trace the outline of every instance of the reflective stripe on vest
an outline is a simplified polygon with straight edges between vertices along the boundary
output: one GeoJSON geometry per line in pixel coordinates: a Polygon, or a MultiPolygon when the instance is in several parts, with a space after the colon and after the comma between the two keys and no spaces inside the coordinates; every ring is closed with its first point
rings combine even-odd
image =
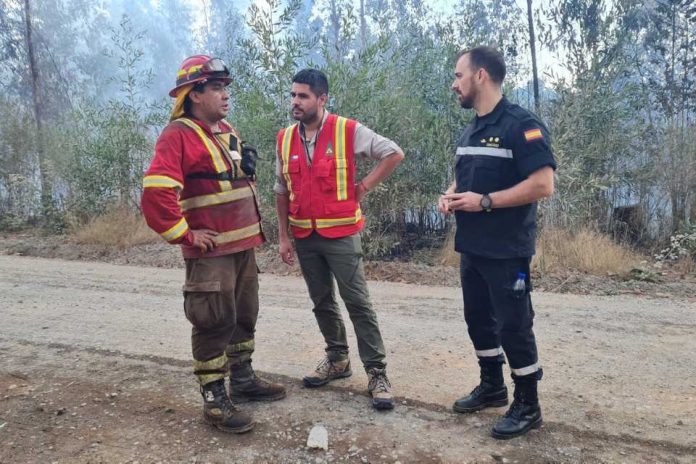
{"type": "Polygon", "coordinates": [[[361,220],[362,216],[361,210],[362,209],[358,208],[353,216],[344,218],[324,219],[316,219],[316,228],[325,228],[344,225],[350,225],[357,224],[361,220]]]}
{"type": "MultiPolygon", "coordinates": [[[[216,172],[219,173],[227,171],[227,166],[225,165],[223,156],[216,145],[207,135],[199,125],[187,118],[180,118],[175,120],[175,122],[180,122],[184,124],[195,131],[208,151],[212,159],[216,172]]],[[[228,181],[218,181],[221,191],[227,191],[232,189],[232,187],[228,181]]]]}
{"type": "MultiPolygon", "coordinates": [[[[358,208],[353,216],[343,218],[323,219],[315,219],[316,228],[327,228],[336,226],[357,224],[361,220],[362,216],[361,209],[358,208]]],[[[301,228],[308,229],[313,228],[312,221],[311,219],[296,219],[292,217],[289,217],[289,221],[290,225],[301,228]]]]}
{"type": "Polygon", "coordinates": [[[221,232],[216,236],[213,239],[217,245],[220,245],[241,240],[252,237],[261,233],[261,228],[259,223],[255,223],[249,226],[224,232],[221,232]]]}
{"type": "Polygon", "coordinates": [[[240,200],[245,198],[252,197],[254,194],[251,187],[247,186],[228,191],[192,197],[178,201],[182,211],[188,211],[197,208],[222,204],[240,200]]]}
{"type": "Polygon", "coordinates": [[[172,178],[164,175],[151,175],[149,176],[145,176],[143,180],[143,188],[176,188],[183,189],[183,184],[172,178]]]}
{"type": "Polygon", "coordinates": [[[188,223],[184,217],[174,225],[174,226],[167,230],[159,234],[167,241],[172,241],[177,239],[186,233],[189,229],[188,223]]]}
{"type": "Polygon", "coordinates": [[[283,168],[282,173],[286,182],[290,200],[293,201],[295,197],[292,187],[291,177],[288,170],[290,151],[293,136],[297,123],[285,129],[282,140],[281,149],[281,156],[283,168]]]}
{"type": "Polygon", "coordinates": [[[337,117],[335,124],[335,134],[334,138],[335,144],[335,157],[337,188],[337,201],[348,200],[347,175],[346,146],[346,118],[342,117],[337,117]]]}

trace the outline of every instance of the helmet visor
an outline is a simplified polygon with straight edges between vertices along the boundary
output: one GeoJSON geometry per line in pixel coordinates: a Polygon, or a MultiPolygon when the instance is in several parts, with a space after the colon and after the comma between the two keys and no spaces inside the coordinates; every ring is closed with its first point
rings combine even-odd
{"type": "Polygon", "coordinates": [[[208,73],[219,73],[221,72],[225,74],[229,75],[229,70],[227,66],[224,61],[218,58],[213,58],[202,65],[202,71],[208,73]]]}

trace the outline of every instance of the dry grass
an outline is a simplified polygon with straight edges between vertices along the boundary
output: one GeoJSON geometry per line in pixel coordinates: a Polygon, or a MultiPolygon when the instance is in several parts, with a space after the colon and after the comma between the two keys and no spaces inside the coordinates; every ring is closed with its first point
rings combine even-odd
{"type": "MultiPolygon", "coordinates": [[[[588,229],[581,229],[576,232],[572,232],[556,229],[546,229],[541,232],[537,241],[537,253],[533,260],[532,266],[535,271],[545,275],[562,273],[568,270],[573,270],[595,275],[625,275],[633,268],[638,266],[642,258],[629,248],[616,243],[606,236],[588,229]]],[[[453,249],[454,234],[450,233],[446,241],[439,261],[444,265],[459,266],[459,256],[453,249]]]]}
{"type": "Polygon", "coordinates": [[[632,269],[638,266],[642,257],[627,247],[616,243],[607,236],[588,229],[580,229],[577,233],[558,229],[548,229],[541,232],[538,240],[537,253],[532,266],[542,274],[552,274],[571,269],[595,275],[625,275],[632,269]]]}
{"type": "Polygon", "coordinates": [[[77,228],[70,234],[77,243],[124,249],[133,246],[158,242],[162,239],[147,226],[142,216],[122,209],[113,209],[103,215],[93,219],[85,225],[77,228]]]}
{"type": "Polygon", "coordinates": [[[454,246],[455,228],[451,228],[446,238],[438,261],[441,265],[455,267],[459,267],[460,261],[459,253],[454,250],[454,246]]]}

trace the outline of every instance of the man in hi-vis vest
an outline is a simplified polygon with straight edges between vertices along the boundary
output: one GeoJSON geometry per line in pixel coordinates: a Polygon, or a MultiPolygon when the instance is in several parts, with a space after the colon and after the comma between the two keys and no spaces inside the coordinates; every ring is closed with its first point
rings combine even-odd
{"type": "Polygon", "coordinates": [[[267,382],[257,377],[251,365],[251,356],[254,350],[254,334],[259,309],[257,268],[254,248],[265,241],[261,227],[250,147],[243,147],[238,134],[225,119],[229,108],[229,95],[226,87],[231,81],[229,70],[222,60],[201,55],[186,58],[178,72],[175,87],[169,94],[176,99],[170,122],[157,140],[154,157],[145,175],[142,209],[148,225],[170,243],[181,245],[186,265],[186,280],[183,288],[185,315],[193,326],[191,339],[195,374],[200,384],[204,407],[204,418],[217,428],[236,433],[250,431],[254,425],[252,418],[234,407],[230,399],[239,400],[273,401],[286,397],[283,385],[267,382]],[[231,374],[229,397],[224,382],[228,370],[231,374]]]}
{"type": "Polygon", "coordinates": [[[278,132],[275,193],[279,226],[280,253],[284,263],[294,264],[293,248],[288,234],[291,229],[301,269],[314,305],[314,313],[326,344],[326,356],[311,373],[303,378],[304,385],[309,388],[322,386],[335,379],[352,375],[349,358],[345,327],[335,298],[333,282],[334,277],[356,332],[360,357],[368,376],[368,389],[375,409],[392,409],[394,404],[391,386],[386,374],[385,351],[375,312],[371,304],[363,269],[360,231],[365,226],[359,202],[392,172],[405,156],[394,142],[375,133],[358,122],[328,113],[324,107],[328,98],[328,80],[320,70],[306,69],[294,75],[292,87],[292,117],[300,122],[278,132]],[[370,158],[378,161],[374,169],[363,179],[356,179],[355,162],[357,158],[370,158]]]}

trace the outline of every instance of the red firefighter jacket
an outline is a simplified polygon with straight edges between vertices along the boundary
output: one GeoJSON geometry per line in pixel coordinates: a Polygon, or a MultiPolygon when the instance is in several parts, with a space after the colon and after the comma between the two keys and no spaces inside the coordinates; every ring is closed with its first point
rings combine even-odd
{"type": "Polygon", "coordinates": [[[214,257],[246,250],[262,244],[265,240],[260,224],[260,217],[255,186],[244,174],[232,157],[231,146],[241,150],[239,137],[230,125],[221,120],[222,134],[213,134],[208,126],[199,121],[189,118],[179,118],[168,125],[157,140],[154,157],[149,168],[145,174],[142,201],[142,210],[148,225],[171,244],[181,244],[184,258],[214,257]],[[219,233],[215,239],[217,245],[211,252],[203,252],[192,244],[193,237],[191,229],[212,229],[219,233]],[[200,178],[226,172],[234,172],[239,178],[228,180],[200,178]]]}
{"type": "Polygon", "coordinates": [[[289,223],[294,236],[298,238],[305,238],[315,230],[321,235],[328,238],[338,238],[355,234],[363,228],[364,221],[359,204],[355,199],[355,183],[354,138],[356,121],[329,114],[323,124],[318,135],[311,165],[308,163],[298,124],[279,131],[277,138],[277,152],[280,157],[281,171],[287,184],[289,195],[289,223]]]}

